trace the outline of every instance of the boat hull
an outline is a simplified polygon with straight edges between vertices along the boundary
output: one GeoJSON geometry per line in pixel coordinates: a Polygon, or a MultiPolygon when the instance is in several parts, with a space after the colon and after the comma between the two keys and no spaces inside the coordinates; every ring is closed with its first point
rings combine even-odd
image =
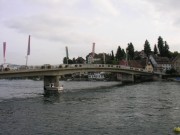
{"type": "Polygon", "coordinates": [[[63,91],[63,87],[53,87],[45,86],[44,89],[45,94],[57,94],[62,92],[63,91]]]}

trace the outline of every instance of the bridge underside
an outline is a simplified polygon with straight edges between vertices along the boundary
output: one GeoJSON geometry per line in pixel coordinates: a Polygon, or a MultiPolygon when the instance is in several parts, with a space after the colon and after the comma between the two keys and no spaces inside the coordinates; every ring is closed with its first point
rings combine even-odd
{"type": "Polygon", "coordinates": [[[153,76],[151,75],[147,76],[132,74],[128,74],[122,73],[117,75],[117,79],[123,82],[124,83],[128,83],[128,82],[132,83],[141,82],[152,80],[153,80],[153,76]]]}
{"type": "Polygon", "coordinates": [[[59,76],[44,76],[44,86],[46,86],[52,83],[53,83],[55,87],[59,87],[59,76]]]}
{"type": "Polygon", "coordinates": [[[76,67],[72,65],[65,65],[68,67],[61,67],[42,69],[35,69],[23,70],[0,72],[0,78],[22,77],[39,76],[43,76],[44,78],[44,90],[51,89],[59,89],[60,86],[59,81],[60,76],[68,74],[79,73],[98,72],[108,72],[113,73],[122,74],[122,82],[135,82],[139,81],[139,78],[143,80],[143,77],[146,78],[153,75],[153,74],[154,73],[145,71],[142,69],[137,69],[125,68],[121,67],[118,65],[95,65],[83,64],[85,65],[80,65],[77,67],[76,67]]]}

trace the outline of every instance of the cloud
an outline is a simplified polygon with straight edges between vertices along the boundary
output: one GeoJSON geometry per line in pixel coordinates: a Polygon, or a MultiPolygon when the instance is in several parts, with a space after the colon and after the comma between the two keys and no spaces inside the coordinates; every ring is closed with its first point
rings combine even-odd
{"type": "Polygon", "coordinates": [[[116,8],[112,0],[92,0],[93,4],[94,7],[98,10],[103,13],[108,14],[115,16],[117,16],[119,13],[118,9],[116,8]]]}
{"type": "Polygon", "coordinates": [[[38,3],[38,6],[42,5],[40,6],[54,7],[58,7],[69,6],[73,6],[80,1],[82,0],[73,0],[69,1],[59,0],[26,0],[25,2],[28,4],[37,5],[38,3]]]}
{"type": "Polygon", "coordinates": [[[58,41],[64,43],[78,43],[84,41],[84,40],[89,41],[92,36],[93,39],[93,35],[89,34],[83,34],[90,30],[86,29],[90,27],[91,27],[98,22],[98,18],[97,20],[88,20],[80,18],[72,17],[61,16],[51,15],[45,14],[47,15],[40,15],[28,17],[18,18],[7,20],[4,22],[7,27],[14,29],[20,33],[31,34],[33,34],[34,37],[46,39],[54,41],[58,41]]]}
{"type": "Polygon", "coordinates": [[[104,26],[109,20],[104,16],[98,12],[105,12],[110,14],[108,15],[115,15],[119,12],[114,8],[114,5],[108,0],[100,0],[98,3],[93,0],[89,0],[89,3],[86,3],[82,0],[65,1],[63,0],[52,0],[54,1],[49,0],[43,1],[45,0],[39,0],[35,1],[27,0],[24,4],[26,6],[35,7],[36,10],[31,10],[31,14],[16,16],[12,18],[5,18],[4,23],[5,26],[18,32],[24,34],[30,34],[34,37],[52,41],[57,42],[73,44],[92,42],[95,40],[103,41],[102,35],[100,35],[104,26]],[[82,12],[82,5],[84,8],[89,7],[88,12],[90,12],[90,16],[89,16],[82,12]],[[43,9],[41,12],[37,12],[38,7],[43,9]],[[46,7],[47,5],[47,9],[41,6],[46,7]],[[101,8],[101,11],[98,9],[101,8]],[[101,7],[102,4],[102,9],[101,7]]]}
{"type": "MultiPolygon", "coordinates": [[[[9,10],[5,7],[4,16],[1,17],[5,20],[4,25],[10,29],[12,29],[21,34],[27,35],[29,34],[36,38],[41,40],[39,41],[47,40],[51,42],[55,42],[59,45],[70,44],[76,47],[87,49],[83,45],[91,44],[92,42],[96,42],[97,46],[104,45],[99,48],[100,52],[102,49],[111,50],[113,46],[111,45],[114,44],[116,48],[117,41],[126,48],[128,42],[135,42],[138,49],[142,48],[143,41],[147,38],[155,42],[153,37],[157,36],[156,39],[160,35],[168,37],[179,37],[178,31],[173,32],[175,30],[171,28],[180,24],[179,13],[179,8],[178,7],[180,2],[176,0],[158,0],[160,1],[152,0],[106,0],[86,0],[88,1],[80,0],[35,0],[16,0],[19,2],[15,2],[13,9],[9,10]]],[[[10,3],[5,1],[6,5],[13,5],[11,1],[10,3]]]]}
{"type": "Polygon", "coordinates": [[[169,22],[172,24],[170,25],[178,26],[178,28],[180,24],[179,20],[180,20],[179,14],[180,10],[179,6],[180,8],[180,1],[178,0],[152,0],[151,1],[147,0],[145,0],[153,6],[156,12],[157,13],[161,14],[159,16],[159,20],[161,20],[168,23],[169,22]]]}
{"type": "Polygon", "coordinates": [[[166,11],[167,12],[171,11],[175,11],[180,10],[179,8],[180,4],[180,1],[176,0],[157,0],[159,1],[155,0],[150,0],[152,1],[147,0],[148,2],[153,4],[156,8],[157,10],[165,12],[166,11]]]}

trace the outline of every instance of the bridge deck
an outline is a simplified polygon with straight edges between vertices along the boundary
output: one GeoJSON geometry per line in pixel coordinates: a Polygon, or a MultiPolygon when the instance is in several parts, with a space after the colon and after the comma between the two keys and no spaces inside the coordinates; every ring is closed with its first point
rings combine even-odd
{"type": "Polygon", "coordinates": [[[70,74],[79,72],[83,73],[84,72],[109,72],[124,73],[131,74],[148,75],[152,75],[153,73],[154,72],[149,72],[144,69],[131,67],[125,66],[116,65],[102,64],[74,64],[70,65],[62,64],[58,66],[37,66],[32,67],[32,66],[24,68],[25,69],[20,68],[15,70],[3,71],[0,72],[0,76],[1,78],[6,77],[15,77],[34,76],[43,76],[50,75],[54,76],[61,75],[70,74]]]}

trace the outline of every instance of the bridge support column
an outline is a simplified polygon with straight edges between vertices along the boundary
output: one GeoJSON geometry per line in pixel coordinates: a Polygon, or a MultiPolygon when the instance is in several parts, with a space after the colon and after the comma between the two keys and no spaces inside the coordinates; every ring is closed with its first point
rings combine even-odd
{"type": "Polygon", "coordinates": [[[122,81],[124,83],[134,83],[135,81],[135,75],[133,74],[122,74],[121,82],[122,81]]]}
{"type": "Polygon", "coordinates": [[[44,76],[44,89],[45,95],[47,93],[51,93],[58,92],[59,86],[60,86],[59,81],[59,76],[44,76]]]}
{"type": "Polygon", "coordinates": [[[53,83],[55,87],[59,87],[59,76],[44,76],[44,86],[48,86],[49,84],[53,83]]]}
{"type": "Polygon", "coordinates": [[[136,75],[132,74],[132,83],[135,83],[135,76],[136,75]]]}

